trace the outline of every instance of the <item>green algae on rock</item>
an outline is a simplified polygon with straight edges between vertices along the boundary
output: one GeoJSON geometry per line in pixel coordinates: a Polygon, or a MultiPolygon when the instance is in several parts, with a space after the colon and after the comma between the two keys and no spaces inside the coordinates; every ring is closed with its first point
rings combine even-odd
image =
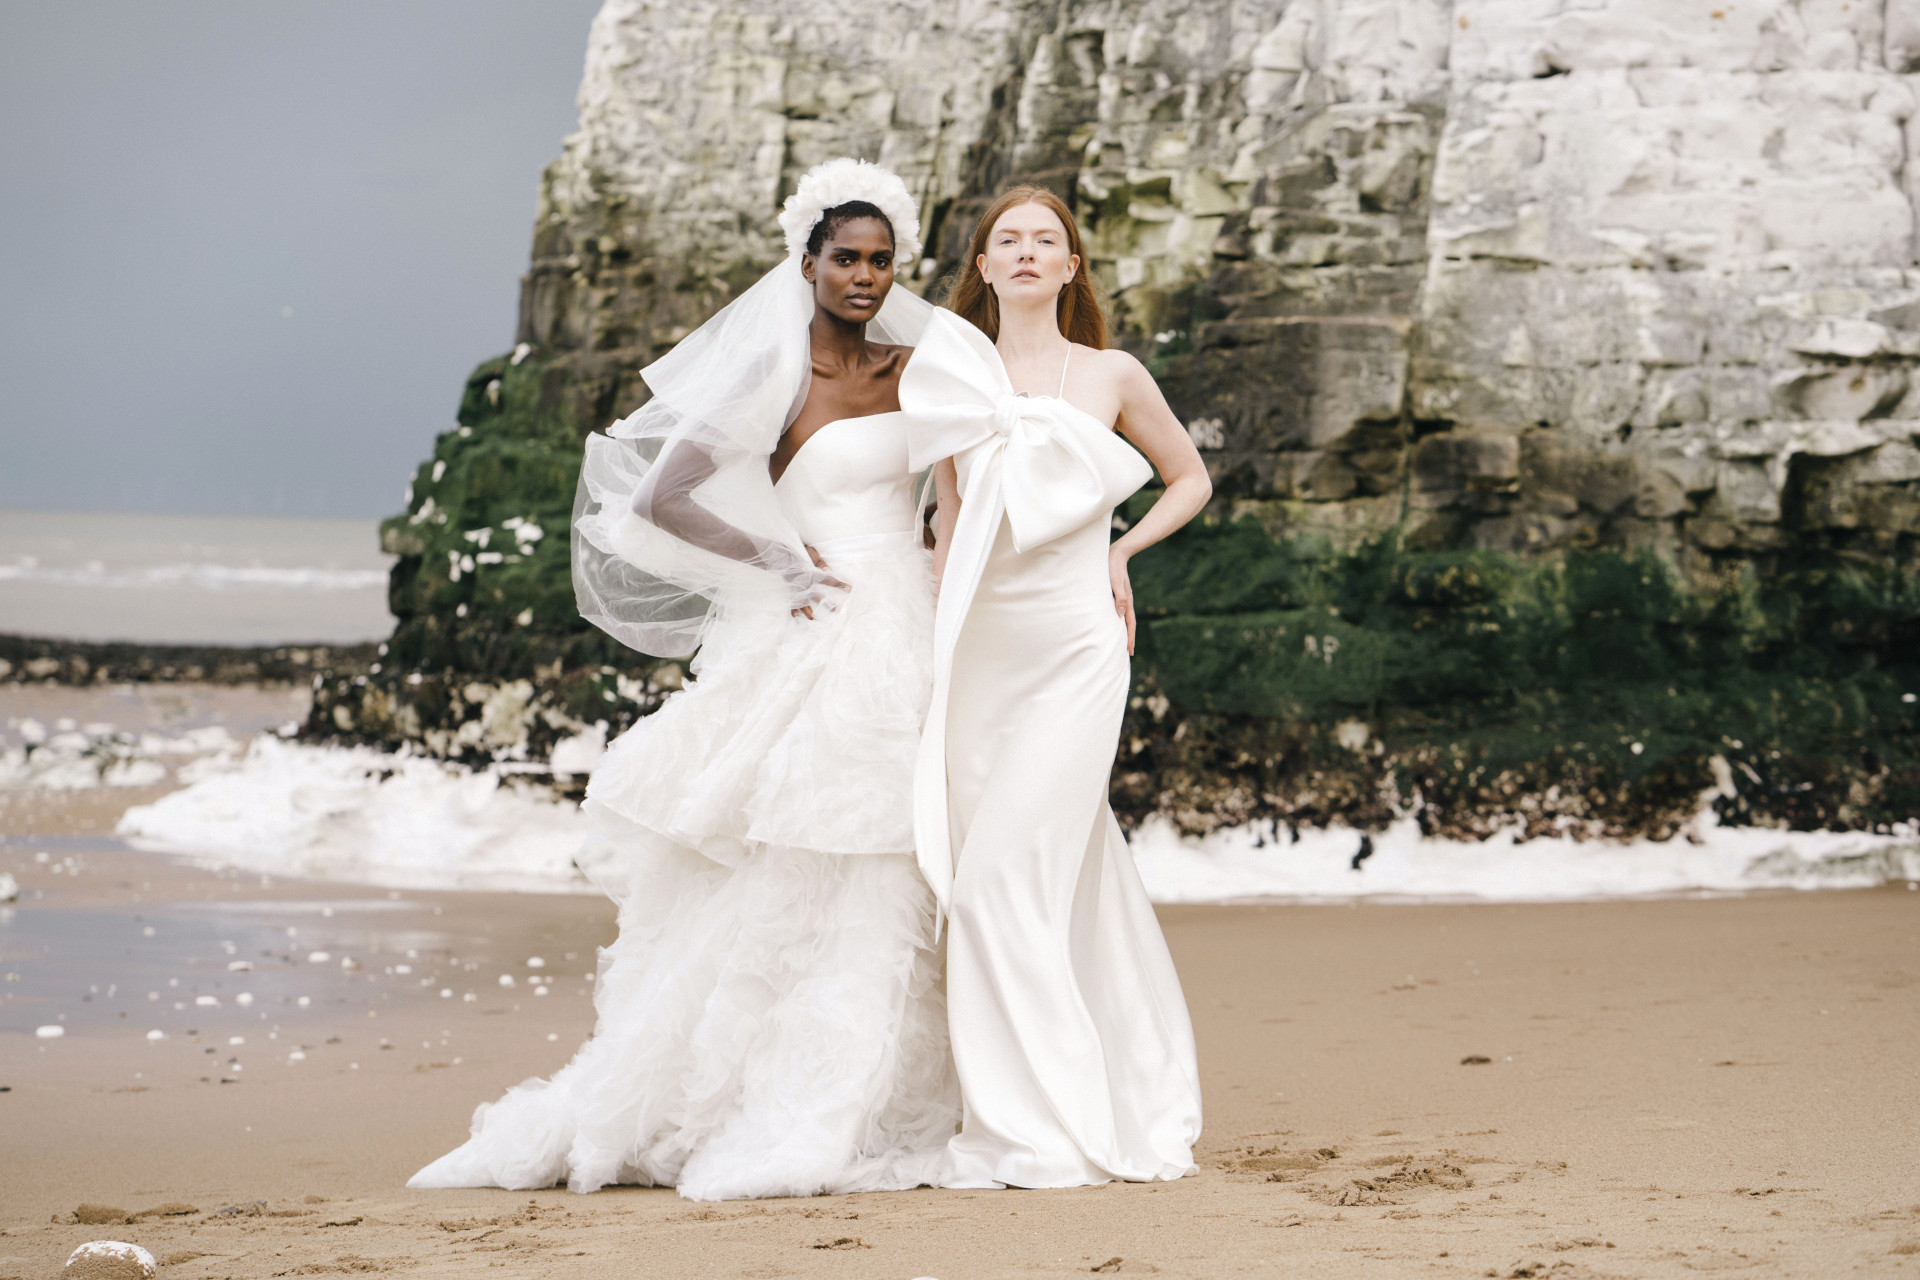
{"type": "Polygon", "coordinates": [[[579,618],[571,589],[569,536],[584,426],[574,397],[584,380],[565,364],[535,360],[524,347],[480,365],[468,379],[454,429],[442,434],[410,485],[408,512],[382,523],[382,547],[397,556],[388,599],[398,625],[370,669],[333,671],[317,682],[304,738],[407,749],[471,763],[544,761],[557,742],[586,733],[610,738],[655,707],[681,680],[681,666],[630,651],[579,618]]]}
{"type": "Polygon", "coordinates": [[[1316,826],[1336,819],[1371,829],[1410,809],[1432,834],[1479,836],[1517,826],[1531,835],[1673,836],[1709,801],[1724,821],[1801,828],[1879,828],[1920,814],[1920,575],[1910,569],[1818,556],[1763,577],[1749,564],[1696,584],[1655,553],[1595,550],[1528,559],[1493,551],[1410,551],[1391,534],[1344,551],[1313,535],[1276,540],[1254,519],[1202,521],[1135,559],[1134,578],[1144,625],[1113,798],[1125,822],[1163,812],[1190,834],[1260,818],[1316,826]]]}

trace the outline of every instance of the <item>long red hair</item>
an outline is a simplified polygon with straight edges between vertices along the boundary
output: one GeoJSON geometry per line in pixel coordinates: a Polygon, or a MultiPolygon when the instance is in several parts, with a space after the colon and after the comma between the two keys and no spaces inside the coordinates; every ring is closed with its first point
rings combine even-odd
{"type": "Polygon", "coordinates": [[[1049,190],[1031,185],[1018,185],[1007,190],[982,215],[973,234],[967,258],[946,302],[950,309],[982,330],[990,339],[997,340],[1000,326],[998,299],[979,271],[978,260],[985,252],[994,225],[1007,210],[1032,202],[1053,210],[1065,229],[1070,252],[1079,259],[1079,268],[1059,294],[1056,314],[1060,332],[1074,342],[1097,349],[1107,348],[1107,327],[1099,296],[1075,218],[1063,199],[1049,190]]]}

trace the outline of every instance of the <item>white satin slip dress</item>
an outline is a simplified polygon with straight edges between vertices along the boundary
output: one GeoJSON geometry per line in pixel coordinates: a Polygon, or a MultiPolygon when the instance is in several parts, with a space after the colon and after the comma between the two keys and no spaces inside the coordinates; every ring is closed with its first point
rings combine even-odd
{"type": "Polygon", "coordinates": [[[934,949],[934,897],[914,862],[910,794],[915,751],[931,684],[932,593],[928,555],[921,546],[902,415],[893,413],[830,422],[804,443],[774,489],[787,517],[852,591],[812,621],[780,612],[719,622],[693,664],[694,681],[615,742],[590,781],[585,805],[599,836],[580,862],[619,905],[619,939],[601,952],[595,1034],[551,1080],[531,1079],[475,1111],[469,1142],[416,1173],[409,1186],[539,1188],[564,1180],[577,1192],[617,1183],[676,1186],[685,1198],[705,1200],[904,1188],[933,1181],[959,1116],[934,949]]]}
{"type": "Polygon", "coordinates": [[[942,1185],[1048,1187],[1176,1178],[1190,1172],[1201,1120],[1199,1078],[1190,1021],[1172,960],[1106,795],[1131,676],[1124,623],[1115,611],[1107,569],[1112,509],[1152,475],[1147,462],[1103,424],[1061,398],[1016,396],[992,342],[970,324],[944,311],[931,322],[901,383],[916,468],[953,456],[963,493],[936,620],[934,698],[916,780],[916,827],[922,864],[948,909],[947,988],[950,1036],[963,1098],[963,1128],[950,1144],[942,1185]]]}

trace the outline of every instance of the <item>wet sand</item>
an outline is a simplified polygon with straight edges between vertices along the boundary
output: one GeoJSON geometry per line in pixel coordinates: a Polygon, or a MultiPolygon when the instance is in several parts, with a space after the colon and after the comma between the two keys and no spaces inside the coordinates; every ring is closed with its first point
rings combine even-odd
{"type": "Polygon", "coordinates": [[[0,1277],[52,1277],[77,1243],[106,1237],[144,1244],[178,1277],[380,1272],[417,1275],[1026,1277],[1077,1274],[1408,1276],[1920,1275],[1920,892],[1889,890],[1547,906],[1178,907],[1161,911],[1196,1021],[1208,1111],[1197,1176],[1172,1184],[1038,1192],[937,1192],[698,1206],[666,1190],[408,1192],[407,1174],[460,1141],[474,1104],[562,1063],[590,1028],[592,949],[611,935],[611,910],[590,898],[385,891],[216,874],[127,850],[104,836],[125,796],[96,790],[4,809],[0,863],[23,887],[0,941],[0,1277]],[[122,1224],[74,1222],[82,1203],[125,1211],[178,1210],[122,1224]]]}

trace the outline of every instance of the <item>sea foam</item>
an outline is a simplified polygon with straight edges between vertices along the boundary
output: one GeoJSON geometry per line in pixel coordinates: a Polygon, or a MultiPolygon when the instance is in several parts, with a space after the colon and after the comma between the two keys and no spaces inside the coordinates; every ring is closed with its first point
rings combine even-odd
{"type": "Polygon", "coordinates": [[[185,788],[126,812],[117,831],[137,847],[185,856],[200,863],[289,876],[416,889],[437,888],[532,892],[579,892],[591,887],[572,861],[587,831],[578,806],[494,770],[469,771],[421,757],[383,753],[372,749],[301,745],[263,734],[236,760],[209,766],[185,788]]]}
{"type": "MultiPolygon", "coordinates": [[[[429,759],[354,748],[302,745],[263,734],[240,756],[216,755],[198,763],[189,786],[126,813],[119,832],[139,847],[256,872],[416,889],[437,888],[548,892],[591,891],[574,860],[587,830],[580,809],[518,773],[465,770],[429,759]]],[[[1410,817],[1370,836],[1370,854],[1354,867],[1362,833],[1340,827],[1292,834],[1260,822],[1199,837],[1182,836],[1163,818],[1146,822],[1130,840],[1148,893],[1158,903],[1197,903],[1258,900],[1564,901],[1708,892],[1865,887],[1899,880],[1920,881],[1920,831],[1905,828],[1889,834],[1780,831],[1721,827],[1705,809],[1686,833],[1663,841],[1496,837],[1477,843],[1424,836],[1410,817]]]]}
{"type": "Polygon", "coordinates": [[[1360,897],[1429,901],[1543,902],[1774,889],[1857,888],[1920,878],[1920,833],[1798,832],[1719,826],[1711,810],[1704,810],[1685,833],[1669,839],[1628,841],[1500,834],[1478,842],[1426,836],[1409,816],[1368,838],[1364,860],[1361,833],[1341,827],[1292,833],[1263,822],[1222,830],[1203,837],[1182,836],[1165,819],[1152,818],[1133,834],[1131,845],[1149,895],[1160,904],[1270,899],[1345,900],[1360,897]]]}

